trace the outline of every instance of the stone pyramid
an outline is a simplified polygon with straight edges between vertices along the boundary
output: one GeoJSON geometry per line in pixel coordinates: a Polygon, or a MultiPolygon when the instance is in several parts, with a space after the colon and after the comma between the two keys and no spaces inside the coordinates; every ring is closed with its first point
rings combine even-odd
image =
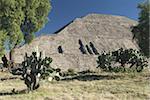
{"type": "Polygon", "coordinates": [[[13,56],[13,58],[16,63],[20,63],[23,61],[25,53],[26,52],[30,54],[38,46],[39,50],[43,52],[46,56],[49,56],[53,58],[53,61],[51,66],[55,68],[60,68],[66,71],[69,67],[70,68],[77,70],[83,70],[96,68],[97,66],[96,60],[99,53],[106,52],[118,49],[122,47],[123,48],[129,48],[138,49],[138,47],[136,43],[132,40],[133,37],[131,31],[131,27],[136,26],[137,22],[126,17],[120,16],[109,15],[97,14],[90,14],[86,16],[81,18],[77,18],[59,30],[53,34],[38,37],[34,39],[32,43],[28,45],[27,44],[19,48],[15,49],[13,56]]]}

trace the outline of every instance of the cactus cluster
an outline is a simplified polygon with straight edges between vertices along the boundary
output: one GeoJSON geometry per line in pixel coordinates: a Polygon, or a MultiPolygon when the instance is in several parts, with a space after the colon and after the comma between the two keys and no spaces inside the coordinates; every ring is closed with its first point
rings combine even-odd
{"type": "Polygon", "coordinates": [[[98,61],[97,59],[98,67],[99,67],[106,71],[112,71],[117,68],[114,68],[116,67],[112,65],[115,63],[119,63],[120,64],[120,68],[122,67],[125,72],[125,67],[128,66],[129,66],[130,70],[133,66],[135,66],[135,70],[138,72],[141,72],[142,71],[144,67],[148,66],[148,63],[146,57],[143,56],[139,51],[131,49],[127,49],[125,50],[122,48],[121,48],[117,50],[112,52],[106,53],[102,53],[102,54],[98,56],[98,61]]]}
{"type": "Polygon", "coordinates": [[[23,79],[29,90],[30,91],[37,89],[39,86],[39,81],[41,77],[46,71],[48,68],[52,70],[53,70],[50,66],[49,68],[51,61],[52,63],[52,58],[48,57],[42,58],[42,54],[41,51],[39,56],[40,57],[38,57],[36,52],[32,52],[32,55],[30,56],[27,55],[27,53],[25,54],[24,61],[22,63],[22,75],[23,79]]]}
{"type": "Polygon", "coordinates": [[[25,53],[24,61],[22,63],[22,68],[17,68],[19,69],[12,70],[12,74],[17,75],[22,75],[22,79],[23,79],[25,83],[28,88],[28,91],[31,91],[36,89],[40,86],[39,83],[40,79],[47,79],[48,77],[52,77],[51,78],[56,80],[60,80],[60,75],[59,75],[61,70],[59,69],[55,69],[51,67],[50,68],[51,61],[52,63],[52,58],[48,57],[42,57],[42,53],[41,51],[38,55],[38,52],[32,52],[32,53],[29,57],[26,52],[26,55],[25,53]]]}

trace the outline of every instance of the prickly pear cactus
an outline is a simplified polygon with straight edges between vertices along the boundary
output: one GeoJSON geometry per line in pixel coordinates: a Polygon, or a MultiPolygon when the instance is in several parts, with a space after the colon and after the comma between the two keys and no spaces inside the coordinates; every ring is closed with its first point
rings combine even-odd
{"type": "Polygon", "coordinates": [[[22,70],[23,71],[22,74],[23,80],[24,80],[26,85],[27,85],[29,91],[31,91],[37,89],[40,85],[39,86],[39,81],[41,76],[47,69],[50,65],[51,61],[52,63],[52,58],[48,57],[42,58],[42,54],[41,51],[39,57],[37,57],[37,53],[35,52],[33,52],[31,56],[28,56],[27,53],[25,54],[24,61],[22,63],[22,67],[23,65],[22,70]]]}
{"type": "Polygon", "coordinates": [[[125,70],[126,72],[126,66],[129,66],[129,69],[132,69],[138,72],[141,72],[144,68],[148,66],[148,62],[146,57],[143,56],[143,54],[136,50],[130,49],[125,49],[125,50],[122,48],[121,48],[117,50],[109,53],[104,53],[98,56],[98,61],[97,59],[98,67],[99,67],[105,71],[114,71],[115,68],[116,70],[115,66],[112,66],[113,63],[118,63],[120,64],[120,68],[122,67],[124,72],[125,70]],[[133,67],[135,68],[132,68],[133,67]]]}
{"type": "Polygon", "coordinates": [[[27,53],[25,54],[24,61],[22,63],[22,74],[23,80],[24,80],[26,85],[27,85],[29,91],[35,90],[36,89],[40,86],[39,83],[40,79],[46,79],[50,80],[51,78],[51,82],[53,80],[59,81],[61,79],[60,72],[62,70],[58,69],[55,69],[51,67],[50,66],[51,62],[52,64],[52,58],[48,57],[46,57],[42,58],[42,54],[41,51],[39,55],[38,56],[36,52],[32,52],[32,55],[30,56],[27,55],[27,53]]]}
{"type": "Polygon", "coordinates": [[[27,55],[27,53],[25,54],[24,61],[22,63],[22,67],[23,65],[22,69],[23,73],[22,74],[23,80],[24,80],[26,85],[27,85],[29,91],[35,90],[36,89],[40,86],[39,83],[41,77],[46,77],[46,74],[49,72],[53,72],[54,70],[54,69],[50,67],[50,63],[52,62],[52,58],[48,57],[42,58],[42,54],[40,51],[39,57],[38,57],[36,52],[32,52],[32,55],[30,56],[27,55]]]}

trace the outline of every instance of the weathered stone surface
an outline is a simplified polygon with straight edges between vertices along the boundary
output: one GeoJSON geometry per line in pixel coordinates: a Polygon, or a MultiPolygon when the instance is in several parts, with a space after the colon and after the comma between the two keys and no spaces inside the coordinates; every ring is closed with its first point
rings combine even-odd
{"type": "Polygon", "coordinates": [[[17,64],[18,63],[22,62],[25,52],[31,54],[31,52],[35,50],[33,49],[37,46],[39,47],[39,51],[41,51],[45,52],[45,55],[48,56],[52,57],[53,59],[52,67],[58,67],[63,69],[66,70],[69,68],[74,68],[78,70],[88,69],[90,68],[94,68],[98,65],[96,63],[97,55],[90,55],[86,49],[87,54],[83,54],[80,50],[79,39],[81,40],[84,46],[84,48],[87,44],[90,48],[90,42],[92,42],[99,53],[106,51],[110,51],[115,50],[122,47],[125,48],[129,48],[138,49],[137,45],[132,39],[131,27],[137,24],[137,22],[128,18],[120,16],[105,15],[97,14],[90,14],[82,18],[78,18],[76,19],[65,27],[55,34],[42,36],[35,39],[34,39],[32,43],[28,45],[25,45],[22,47],[15,49],[14,56],[14,60],[17,64]],[[60,45],[63,50],[62,54],[58,52],[58,48],[60,45]]]}

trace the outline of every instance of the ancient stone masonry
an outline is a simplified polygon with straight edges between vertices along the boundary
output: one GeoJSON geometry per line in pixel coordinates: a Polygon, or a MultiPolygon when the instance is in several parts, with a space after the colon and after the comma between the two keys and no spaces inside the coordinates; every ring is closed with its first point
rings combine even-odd
{"type": "Polygon", "coordinates": [[[76,70],[81,70],[90,69],[96,68],[97,64],[96,62],[97,56],[97,55],[103,53],[101,52],[107,51],[105,52],[116,50],[122,47],[123,48],[129,48],[138,49],[137,45],[132,39],[131,27],[137,24],[137,22],[128,18],[121,16],[108,15],[96,14],[90,14],[82,18],[78,18],[73,21],[62,28],[54,34],[38,37],[31,42],[29,45],[27,44],[19,48],[15,49],[13,56],[15,56],[13,60],[17,63],[21,63],[26,51],[29,55],[33,50],[34,52],[34,47],[37,46],[39,47],[39,51],[45,52],[45,55],[50,57],[54,59],[51,66],[55,68],[58,67],[64,70],[66,70],[69,68],[73,68],[76,70]]]}

